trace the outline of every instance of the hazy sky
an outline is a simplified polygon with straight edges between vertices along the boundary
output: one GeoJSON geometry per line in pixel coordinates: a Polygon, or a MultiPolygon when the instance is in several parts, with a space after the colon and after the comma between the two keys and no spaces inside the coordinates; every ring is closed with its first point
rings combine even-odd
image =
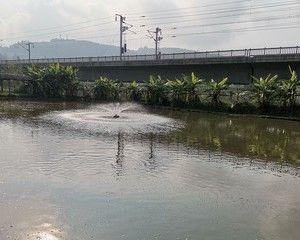
{"type": "Polygon", "coordinates": [[[56,38],[84,39],[107,44],[118,45],[118,25],[114,20],[115,13],[127,14],[127,22],[135,26],[131,29],[138,34],[128,33],[127,39],[128,47],[134,49],[144,46],[153,47],[154,41],[146,38],[146,29],[153,29],[157,26],[162,27],[164,39],[161,43],[161,47],[178,47],[198,50],[215,49],[230,49],[256,47],[287,46],[300,45],[300,0],[294,0],[219,0],[215,1],[207,0],[200,1],[192,0],[82,0],[0,0],[0,39],[5,39],[0,44],[8,45],[14,42],[23,40],[40,41],[56,38]],[[258,27],[263,31],[252,31],[258,27]],[[264,30],[268,28],[279,28],[281,29],[264,30]],[[224,33],[212,33],[221,31],[224,33]],[[282,29],[288,27],[290,29],[282,29]]]}

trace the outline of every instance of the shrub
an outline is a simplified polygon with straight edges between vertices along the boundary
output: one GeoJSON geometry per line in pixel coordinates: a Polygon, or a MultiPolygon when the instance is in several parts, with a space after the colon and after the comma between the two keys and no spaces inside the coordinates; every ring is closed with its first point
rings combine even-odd
{"type": "Polygon", "coordinates": [[[185,102],[185,96],[186,92],[185,89],[185,85],[184,81],[177,79],[175,80],[170,80],[165,84],[168,89],[169,87],[170,99],[170,100],[172,104],[181,105],[185,102]]]}
{"type": "Polygon", "coordinates": [[[300,80],[299,80],[296,72],[294,71],[289,67],[290,74],[290,78],[288,79],[282,80],[281,84],[280,82],[278,89],[279,87],[278,93],[283,105],[284,109],[293,110],[294,107],[296,103],[296,99],[298,94],[297,90],[300,85],[300,80]]]}
{"type": "Polygon", "coordinates": [[[211,100],[212,104],[216,105],[214,106],[219,106],[221,102],[220,99],[221,93],[228,88],[228,78],[225,78],[218,82],[212,79],[212,80],[206,83],[207,87],[207,89],[208,95],[211,100]]]}
{"type": "Polygon", "coordinates": [[[253,85],[253,91],[255,95],[254,95],[261,109],[266,110],[272,103],[276,97],[277,91],[276,93],[277,88],[277,84],[276,80],[278,79],[278,75],[271,76],[273,75],[269,74],[266,78],[259,78],[253,77],[254,80],[253,85]]]}
{"type": "Polygon", "coordinates": [[[186,94],[186,99],[185,101],[190,105],[196,104],[199,99],[198,96],[198,88],[203,81],[203,80],[199,78],[193,73],[189,74],[191,75],[184,75],[183,77],[184,87],[186,94]]]}
{"type": "Polygon", "coordinates": [[[31,67],[28,68],[26,74],[29,78],[29,80],[25,82],[24,88],[27,94],[37,97],[61,97],[65,96],[68,97],[72,97],[76,95],[78,89],[81,85],[77,77],[77,69],[71,66],[64,67],[58,64],[54,64],[43,68],[31,67]]]}
{"type": "Polygon", "coordinates": [[[140,87],[139,89],[139,84],[135,81],[133,81],[127,86],[126,91],[127,98],[129,98],[129,100],[134,101],[140,101],[141,99],[141,95],[142,95],[140,87]]]}
{"type": "Polygon", "coordinates": [[[145,97],[147,102],[153,104],[162,104],[166,102],[167,97],[168,89],[165,84],[165,83],[160,76],[156,76],[150,75],[148,82],[146,82],[145,87],[145,97]]]}
{"type": "Polygon", "coordinates": [[[100,100],[106,101],[113,100],[117,100],[119,97],[119,85],[117,82],[105,77],[101,77],[95,81],[93,89],[94,91],[94,95],[95,99],[100,100]]]}

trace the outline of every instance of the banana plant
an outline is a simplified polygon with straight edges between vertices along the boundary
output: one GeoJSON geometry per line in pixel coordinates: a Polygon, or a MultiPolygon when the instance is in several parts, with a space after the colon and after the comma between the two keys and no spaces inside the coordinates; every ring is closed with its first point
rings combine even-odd
{"type": "Polygon", "coordinates": [[[95,81],[94,86],[94,97],[98,100],[102,100],[106,101],[111,100],[117,100],[119,95],[119,89],[120,91],[119,85],[117,82],[105,77],[101,77],[95,81]]]}
{"type": "Polygon", "coordinates": [[[296,99],[298,95],[298,91],[297,93],[298,88],[300,85],[300,81],[298,78],[296,71],[292,70],[290,66],[289,68],[290,74],[290,78],[288,79],[282,80],[282,81],[279,86],[279,96],[282,100],[283,106],[286,110],[287,109],[289,108],[291,110],[293,109],[296,103],[296,99]]]}
{"type": "Polygon", "coordinates": [[[256,100],[261,108],[264,110],[268,110],[266,109],[271,105],[272,101],[276,98],[277,92],[276,93],[277,87],[277,83],[278,75],[271,76],[273,75],[269,74],[267,77],[263,78],[264,77],[257,78],[253,76],[253,81],[254,79],[253,85],[253,89],[255,96],[256,100]]]}
{"type": "Polygon", "coordinates": [[[185,99],[185,92],[186,94],[185,86],[185,82],[181,80],[177,79],[175,80],[170,80],[165,84],[170,90],[171,98],[171,102],[175,103],[180,105],[180,104],[184,103],[185,99]]]}
{"type": "Polygon", "coordinates": [[[167,87],[165,86],[165,82],[160,76],[156,76],[150,75],[148,82],[147,81],[145,85],[146,93],[146,101],[147,101],[152,104],[162,104],[164,101],[166,97],[166,93],[167,87]]]}
{"type": "Polygon", "coordinates": [[[229,84],[228,82],[228,78],[227,77],[218,82],[212,79],[211,81],[207,82],[207,90],[211,99],[212,103],[216,106],[220,105],[221,101],[220,102],[221,93],[228,88],[229,84]]]}
{"type": "Polygon", "coordinates": [[[186,95],[187,99],[185,100],[189,103],[193,103],[194,105],[198,99],[198,89],[199,85],[203,82],[203,80],[199,78],[193,73],[190,74],[192,75],[184,75],[183,77],[184,87],[187,94],[186,95]]]}
{"type": "Polygon", "coordinates": [[[141,92],[139,86],[139,85],[136,81],[132,81],[128,86],[126,90],[127,90],[127,94],[129,99],[135,101],[139,101],[141,97],[141,92]]]}

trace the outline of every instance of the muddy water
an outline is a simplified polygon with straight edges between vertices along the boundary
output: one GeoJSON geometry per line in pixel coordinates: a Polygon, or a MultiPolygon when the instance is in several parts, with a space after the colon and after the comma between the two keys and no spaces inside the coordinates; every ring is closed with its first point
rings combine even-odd
{"type": "Polygon", "coordinates": [[[164,110],[146,109],[138,105],[98,104],[2,101],[0,107],[0,239],[39,239],[46,240],[69,239],[244,239],[298,239],[300,232],[300,182],[299,175],[300,153],[300,126],[298,122],[264,119],[253,117],[237,117],[198,113],[173,112],[164,110]],[[113,118],[117,114],[121,117],[113,118]]]}

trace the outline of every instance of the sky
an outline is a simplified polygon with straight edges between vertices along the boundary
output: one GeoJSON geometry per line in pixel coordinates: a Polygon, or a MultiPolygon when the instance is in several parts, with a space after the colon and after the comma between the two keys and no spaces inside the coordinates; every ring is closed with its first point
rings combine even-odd
{"type": "Polygon", "coordinates": [[[63,38],[94,41],[100,43],[118,45],[119,37],[119,26],[115,19],[116,13],[126,16],[126,22],[134,26],[126,34],[125,38],[129,49],[137,49],[145,46],[154,48],[154,40],[149,37],[148,29],[152,33],[157,26],[162,29],[163,39],[160,43],[160,47],[172,47],[196,50],[238,49],[243,48],[291,46],[300,45],[300,0],[294,0],[205,0],[201,1],[191,0],[67,0],[0,0],[0,45],[7,46],[18,41],[26,40],[31,41],[48,41],[54,38],[63,38]]]}

